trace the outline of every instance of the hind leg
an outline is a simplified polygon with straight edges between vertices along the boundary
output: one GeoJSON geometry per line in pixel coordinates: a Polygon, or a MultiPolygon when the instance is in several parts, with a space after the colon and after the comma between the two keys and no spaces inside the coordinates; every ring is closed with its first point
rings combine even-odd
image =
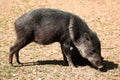
{"type": "Polygon", "coordinates": [[[15,54],[16,60],[18,64],[20,64],[19,57],[19,53],[20,49],[27,45],[27,44],[31,42],[30,39],[26,38],[20,38],[22,39],[17,39],[16,43],[14,44],[15,45],[10,48],[9,61],[10,64],[13,65],[12,63],[13,59],[13,55],[15,54]]]}

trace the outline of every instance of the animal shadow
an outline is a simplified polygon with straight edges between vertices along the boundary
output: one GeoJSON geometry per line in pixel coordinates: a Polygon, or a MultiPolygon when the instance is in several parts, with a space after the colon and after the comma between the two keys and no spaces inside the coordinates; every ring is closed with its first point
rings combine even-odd
{"type": "Polygon", "coordinates": [[[28,62],[22,63],[18,65],[14,65],[14,67],[19,67],[28,66],[41,65],[56,65],[69,66],[66,64],[65,63],[63,60],[39,60],[35,62],[28,62]]]}
{"type": "MultiPolygon", "coordinates": [[[[76,67],[81,66],[86,66],[87,65],[93,68],[94,68],[90,62],[86,59],[82,57],[77,49],[72,49],[71,51],[72,53],[71,54],[72,56],[71,57],[73,62],[76,67]]],[[[32,62],[22,63],[21,67],[22,66],[28,66],[41,65],[48,65],[46,64],[53,65],[58,65],[67,66],[69,65],[62,60],[38,60],[40,61],[32,62]]],[[[105,60],[103,60],[103,66],[105,66],[101,69],[99,70],[102,72],[108,72],[106,71],[111,70],[117,68],[118,68],[118,64],[115,63],[111,61],[105,60]]]]}
{"type": "Polygon", "coordinates": [[[103,62],[103,66],[104,66],[102,70],[101,68],[101,72],[108,72],[106,71],[114,69],[118,68],[119,65],[118,64],[111,61],[105,60],[103,62]]]}
{"type": "MultiPolygon", "coordinates": [[[[68,66],[68,62],[67,64],[64,60],[39,60],[35,62],[29,62],[23,63],[20,65],[18,66],[28,66],[41,65],[57,65],[68,66]]],[[[71,51],[71,55],[73,56],[71,56],[73,63],[76,67],[79,66],[83,66],[90,65],[90,62],[86,59],[82,57],[76,49],[72,49],[71,51]]]]}

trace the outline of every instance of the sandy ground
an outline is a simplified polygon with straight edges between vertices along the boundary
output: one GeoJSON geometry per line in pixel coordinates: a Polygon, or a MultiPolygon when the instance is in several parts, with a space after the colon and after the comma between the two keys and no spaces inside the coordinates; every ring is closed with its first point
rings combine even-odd
{"type": "Polygon", "coordinates": [[[120,78],[120,41],[120,0],[69,0],[0,0],[0,80],[119,80],[120,78]],[[78,68],[72,69],[71,67],[62,65],[62,56],[60,46],[58,43],[56,43],[46,46],[40,45],[33,43],[32,43],[20,51],[20,58],[21,62],[37,62],[41,63],[37,65],[33,64],[28,65],[30,66],[16,67],[11,67],[8,63],[9,49],[14,43],[16,38],[14,28],[14,21],[20,16],[26,12],[32,9],[36,9],[37,8],[53,8],[62,10],[74,13],[74,14],[78,15],[86,21],[89,26],[92,30],[96,31],[101,41],[102,47],[102,55],[105,59],[104,65],[106,65],[106,71],[102,72],[98,71],[94,69],[89,66],[79,66],[78,68]]]}

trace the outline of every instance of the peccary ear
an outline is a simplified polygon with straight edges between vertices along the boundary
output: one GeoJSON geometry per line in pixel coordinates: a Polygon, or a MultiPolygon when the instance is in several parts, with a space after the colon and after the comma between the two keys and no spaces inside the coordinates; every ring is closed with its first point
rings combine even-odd
{"type": "Polygon", "coordinates": [[[90,37],[88,33],[84,33],[84,39],[89,41],[90,39],[90,37]]]}

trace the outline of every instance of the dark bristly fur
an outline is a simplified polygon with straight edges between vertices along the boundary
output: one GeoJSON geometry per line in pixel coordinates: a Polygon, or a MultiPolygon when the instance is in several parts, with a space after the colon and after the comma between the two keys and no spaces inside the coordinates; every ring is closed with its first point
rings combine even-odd
{"type": "Polygon", "coordinates": [[[17,36],[17,39],[15,44],[10,48],[9,63],[12,64],[13,56],[15,54],[17,62],[20,64],[19,57],[19,53],[20,49],[21,49],[27,45],[32,42],[34,42],[45,45],[55,42],[59,42],[61,45],[62,52],[64,57],[64,59],[69,65],[74,66],[74,65],[71,58],[71,52],[70,47],[77,48],[81,55],[85,58],[89,60],[94,66],[99,68],[102,64],[101,51],[100,46],[100,42],[96,34],[92,31],[89,28],[85,22],[77,16],[73,14],[66,12],[54,9],[47,9],[43,8],[41,9],[36,9],[28,12],[23,15],[15,21],[15,28],[17,36]]]}

